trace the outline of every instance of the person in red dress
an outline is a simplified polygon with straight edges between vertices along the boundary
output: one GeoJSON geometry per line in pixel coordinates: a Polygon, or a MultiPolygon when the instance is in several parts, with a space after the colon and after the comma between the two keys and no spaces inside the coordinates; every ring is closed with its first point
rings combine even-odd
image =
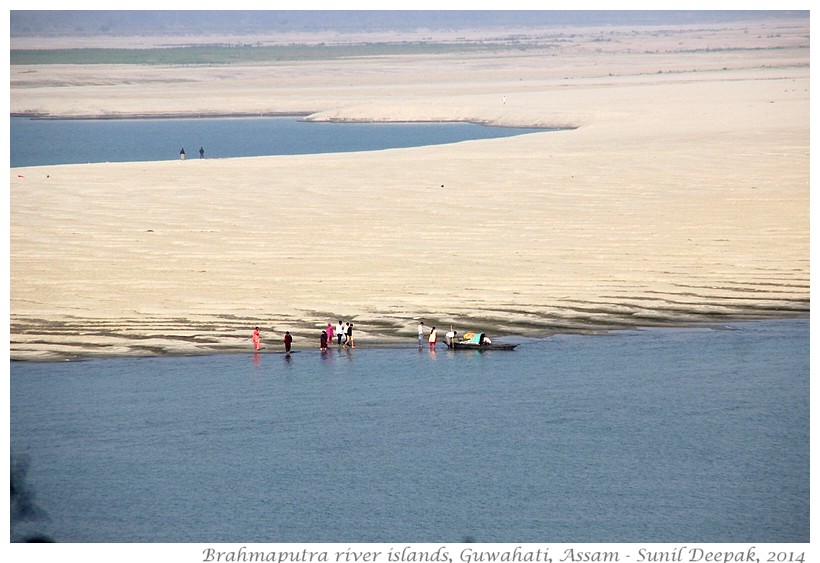
{"type": "Polygon", "coordinates": [[[260,350],[261,341],[261,337],[259,328],[257,326],[254,330],[252,338],[253,344],[256,351],[260,350]]]}

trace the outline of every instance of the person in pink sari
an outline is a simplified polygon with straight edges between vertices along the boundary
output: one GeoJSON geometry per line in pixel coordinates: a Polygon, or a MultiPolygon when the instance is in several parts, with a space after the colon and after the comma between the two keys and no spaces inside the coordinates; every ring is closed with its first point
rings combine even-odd
{"type": "Polygon", "coordinates": [[[259,328],[257,326],[254,330],[252,338],[253,344],[256,351],[260,350],[261,341],[261,337],[259,328]]]}

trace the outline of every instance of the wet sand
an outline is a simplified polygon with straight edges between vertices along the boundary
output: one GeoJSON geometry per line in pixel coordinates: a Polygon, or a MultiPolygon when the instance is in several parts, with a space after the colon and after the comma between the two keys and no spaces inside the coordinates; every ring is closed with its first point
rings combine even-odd
{"type": "Polygon", "coordinates": [[[357,347],[415,343],[418,318],[430,326],[485,330],[495,336],[541,336],[568,331],[598,332],[625,327],[717,322],[809,313],[809,33],[807,21],[577,31],[549,51],[509,51],[494,55],[415,55],[225,67],[16,66],[11,69],[11,112],[19,114],[104,117],[138,115],[302,114],[319,121],[471,121],[496,125],[569,127],[564,131],[441,146],[341,154],[32,167],[10,170],[10,346],[12,359],[51,359],[102,355],[206,353],[252,349],[250,332],[259,325],[265,351],[279,351],[285,330],[295,335],[294,348],[317,348],[320,326],[341,319],[356,324],[357,347]]]}

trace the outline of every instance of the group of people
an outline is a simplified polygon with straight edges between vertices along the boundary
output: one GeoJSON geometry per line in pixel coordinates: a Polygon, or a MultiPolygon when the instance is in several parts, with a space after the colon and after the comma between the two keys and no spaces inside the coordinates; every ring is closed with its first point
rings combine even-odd
{"type": "MultiPolygon", "coordinates": [[[[353,335],[354,329],[352,322],[344,322],[340,321],[334,326],[330,321],[320,334],[320,351],[326,351],[333,343],[335,337],[336,347],[355,348],[355,343],[353,335]]],[[[422,320],[418,325],[418,347],[423,348],[423,343],[426,339],[430,349],[435,350],[438,339],[438,332],[435,326],[431,328],[429,334],[426,334],[426,328],[422,320]]],[[[443,336],[447,348],[452,348],[458,333],[452,329],[443,336]]],[[[252,336],[252,340],[255,350],[259,351],[261,347],[261,336],[259,327],[255,327],[252,336]]],[[[286,354],[290,354],[292,346],[293,338],[289,331],[286,331],[283,340],[286,354]]]]}
{"type": "Polygon", "coordinates": [[[355,348],[355,342],[353,336],[353,323],[349,322],[344,323],[340,320],[335,327],[332,323],[328,323],[326,327],[322,332],[320,336],[320,351],[326,351],[329,345],[332,344],[335,335],[337,347],[355,348]]]}
{"type": "MultiPolygon", "coordinates": [[[[430,331],[429,336],[427,336],[427,341],[430,349],[435,350],[438,338],[438,333],[436,327],[433,326],[430,331]]],[[[423,321],[420,321],[418,325],[418,344],[419,348],[423,348],[423,343],[425,339],[425,326],[423,321]]],[[[451,328],[451,330],[445,334],[445,343],[448,348],[453,348],[453,343],[458,333],[451,328]]]]}
{"type": "MultiPolygon", "coordinates": [[[[344,323],[340,320],[334,329],[333,323],[328,323],[325,329],[322,330],[320,337],[320,351],[326,351],[333,342],[335,336],[337,347],[355,348],[355,342],[353,336],[353,322],[347,322],[344,323]]],[[[252,341],[255,351],[261,350],[261,332],[257,325],[252,334],[252,341]]],[[[286,330],[283,340],[286,354],[290,354],[294,337],[286,330]]]]}
{"type": "MultiPolygon", "coordinates": [[[[184,147],[180,149],[180,158],[181,160],[185,160],[186,155],[184,147]]],[[[204,159],[204,152],[205,152],[203,147],[200,147],[199,151],[200,159],[204,159]]]]}

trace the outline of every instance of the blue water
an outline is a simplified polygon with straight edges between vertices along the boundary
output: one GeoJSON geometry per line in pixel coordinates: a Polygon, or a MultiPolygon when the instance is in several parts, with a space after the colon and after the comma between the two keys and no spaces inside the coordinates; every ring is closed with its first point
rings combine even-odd
{"type": "Polygon", "coordinates": [[[219,158],[365,151],[452,143],[467,140],[504,137],[539,132],[545,129],[489,127],[470,123],[372,124],[303,122],[293,118],[149,119],[97,120],[42,120],[12,117],[10,121],[10,167],[99,162],[130,162],[178,159],[180,150],[184,148],[188,159],[198,159],[200,146],[204,149],[206,158],[219,158]]]}
{"type": "Polygon", "coordinates": [[[659,329],[621,332],[608,336],[557,336],[541,341],[523,341],[515,352],[431,351],[414,347],[369,350],[364,342],[351,351],[302,350],[288,358],[281,354],[106,359],[57,363],[12,363],[10,369],[10,439],[13,458],[28,461],[27,488],[45,518],[12,526],[13,538],[36,532],[66,542],[459,542],[468,538],[483,542],[809,542],[809,319],[737,323],[720,329],[659,329]]]}

